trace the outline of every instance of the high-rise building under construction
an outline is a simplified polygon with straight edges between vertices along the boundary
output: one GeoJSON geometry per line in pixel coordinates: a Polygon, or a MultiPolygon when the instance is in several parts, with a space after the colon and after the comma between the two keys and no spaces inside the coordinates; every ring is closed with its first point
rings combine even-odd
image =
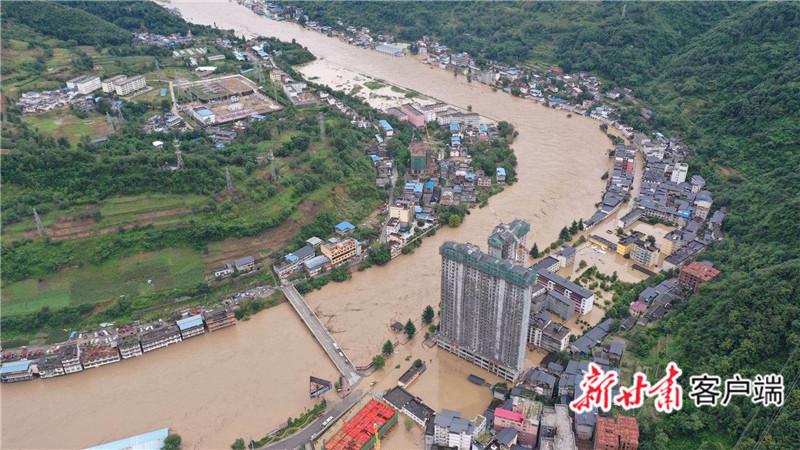
{"type": "Polygon", "coordinates": [[[527,236],[530,230],[530,226],[527,221],[520,219],[515,219],[508,224],[501,223],[495,227],[488,240],[488,251],[489,255],[521,264],[525,263],[527,255],[527,236]]]}
{"type": "Polygon", "coordinates": [[[440,347],[508,380],[515,380],[521,375],[524,368],[533,286],[536,279],[535,271],[511,260],[495,257],[481,251],[476,245],[451,242],[446,242],[439,248],[442,259],[441,300],[440,304],[441,320],[437,343],[440,347]]]}

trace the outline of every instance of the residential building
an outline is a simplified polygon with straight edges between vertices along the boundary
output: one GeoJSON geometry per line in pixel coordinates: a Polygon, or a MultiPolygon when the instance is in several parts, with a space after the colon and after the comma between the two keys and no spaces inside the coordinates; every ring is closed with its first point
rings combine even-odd
{"type": "Polygon", "coordinates": [[[496,168],[496,180],[498,184],[505,184],[506,180],[506,172],[505,168],[501,167],[497,167],[499,168],[496,168]]]}
{"type": "Polygon", "coordinates": [[[108,79],[102,81],[101,85],[103,93],[111,93],[115,92],[115,87],[116,83],[127,79],[127,75],[121,74],[123,75],[118,75],[108,79]]]}
{"type": "Polygon", "coordinates": [[[553,407],[549,406],[543,407],[538,442],[538,448],[541,450],[577,450],[575,439],[572,429],[572,423],[567,405],[563,404],[558,404],[553,407]]]}
{"type": "Polygon", "coordinates": [[[330,269],[331,267],[330,259],[324,255],[320,255],[310,259],[303,263],[304,269],[308,276],[313,277],[317,275],[330,269]]]}
{"type": "Polygon", "coordinates": [[[472,446],[474,426],[470,421],[461,417],[459,412],[448,410],[444,410],[435,415],[433,421],[432,434],[429,435],[426,429],[425,444],[426,450],[430,450],[434,446],[460,450],[471,450],[472,446]]]}
{"type": "Polygon", "coordinates": [[[81,348],[80,359],[82,365],[84,369],[88,369],[102,366],[120,361],[120,354],[117,348],[105,345],[90,345],[81,348]]]}
{"type": "Polygon", "coordinates": [[[341,235],[349,234],[355,231],[356,227],[351,223],[347,221],[343,221],[334,226],[334,231],[341,235]]]}
{"type": "Polygon", "coordinates": [[[193,118],[203,125],[209,125],[214,124],[216,120],[216,116],[212,111],[205,107],[197,107],[190,110],[190,112],[193,118]]]}
{"type": "Polygon", "coordinates": [[[548,256],[533,265],[531,268],[537,272],[545,270],[556,273],[561,267],[561,262],[557,257],[553,256],[548,256]]]}
{"type": "Polygon", "coordinates": [[[594,299],[594,294],[589,290],[575,283],[547,270],[538,271],[536,279],[538,284],[550,290],[553,290],[572,301],[574,305],[574,311],[579,315],[585,315],[593,309],[594,299]]]}
{"type": "Polygon", "coordinates": [[[315,248],[311,245],[305,245],[299,249],[286,255],[282,261],[274,265],[273,268],[276,274],[281,278],[285,278],[302,269],[304,263],[315,256],[315,248]]]}
{"type": "Polygon", "coordinates": [[[720,275],[720,271],[713,267],[710,263],[695,261],[681,268],[679,279],[679,283],[682,288],[686,290],[691,290],[692,292],[696,292],[702,284],[715,280],[720,275]]]}
{"type": "Polygon", "coordinates": [[[383,129],[385,136],[390,137],[394,136],[393,135],[393,129],[391,125],[390,125],[388,121],[382,119],[379,122],[380,127],[383,129]]]}
{"type": "Polygon", "coordinates": [[[541,368],[532,368],[526,375],[524,383],[528,387],[532,389],[532,391],[546,399],[551,399],[555,392],[556,385],[558,381],[557,377],[541,368]]]}
{"type": "Polygon", "coordinates": [[[124,334],[118,334],[117,345],[120,354],[123,359],[134,358],[143,354],[138,334],[133,329],[129,332],[124,334]]]}
{"type": "Polygon", "coordinates": [[[400,227],[408,227],[409,225],[414,223],[415,211],[415,205],[414,201],[397,200],[389,209],[389,219],[398,219],[400,227]]]}
{"type": "Polygon", "coordinates": [[[163,325],[148,331],[141,333],[140,338],[142,349],[144,353],[165,347],[172,344],[182,341],[180,331],[176,325],[168,324],[170,325],[163,325]]]}
{"type": "Polygon", "coordinates": [[[637,450],[639,442],[639,431],[638,422],[635,417],[619,415],[616,418],[612,417],[598,416],[597,422],[593,450],[637,450]]]}
{"type": "Polygon", "coordinates": [[[525,357],[530,318],[531,300],[536,273],[525,266],[491,256],[482,252],[476,245],[446,242],[439,248],[442,257],[441,310],[441,322],[437,342],[440,347],[510,381],[516,380],[522,373],[525,357]]]}
{"type": "Polygon", "coordinates": [[[219,279],[226,278],[230,276],[234,273],[234,267],[230,263],[226,263],[226,264],[214,270],[214,276],[219,279]]]}
{"type": "Polygon", "coordinates": [[[180,332],[182,340],[183,340],[206,333],[202,314],[197,314],[195,315],[189,316],[176,321],[176,324],[180,332]]]}
{"type": "Polygon", "coordinates": [[[495,431],[499,431],[505,428],[510,428],[518,431],[518,442],[523,445],[531,446],[532,447],[536,445],[541,414],[543,406],[541,402],[536,401],[522,397],[511,397],[512,407],[510,410],[500,407],[496,408],[494,414],[494,427],[495,431]]]}
{"type": "Polygon", "coordinates": [[[574,264],[576,252],[575,248],[568,244],[564,244],[561,249],[557,255],[557,257],[561,263],[561,268],[563,268],[574,264]]]}
{"type": "Polygon", "coordinates": [[[713,203],[712,194],[708,191],[704,190],[697,193],[695,197],[694,203],[695,209],[695,216],[703,220],[707,218],[713,203]]]}
{"type": "Polygon", "coordinates": [[[137,91],[147,88],[146,80],[144,75],[140,75],[128,78],[119,80],[114,83],[114,90],[117,96],[126,96],[137,91]]]}
{"type": "Polygon", "coordinates": [[[409,104],[406,104],[401,107],[401,109],[406,115],[408,121],[416,127],[419,128],[425,126],[426,122],[426,114],[413,105],[409,104]]]}
{"type": "Polygon", "coordinates": [[[674,183],[681,183],[685,182],[687,176],[688,170],[688,164],[684,163],[676,163],[673,168],[671,176],[670,181],[674,183]]]}
{"type": "Polygon", "coordinates": [[[234,261],[234,265],[237,272],[242,273],[246,273],[255,270],[256,266],[254,256],[244,256],[246,257],[239,258],[234,261]]]}
{"type": "Polygon", "coordinates": [[[225,307],[209,310],[203,312],[203,318],[210,333],[236,324],[235,313],[231,310],[225,307]]]}
{"type": "Polygon", "coordinates": [[[531,318],[528,342],[536,347],[540,347],[550,352],[560,352],[566,350],[569,344],[569,339],[571,335],[569,328],[559,323],[552,321],[550,315],[545,312],[540,312],[531,318]]]}
{"type": "Polygon", "coordinates": [[[589,355],[594,347],[602,342],[610,332],[614,319],[607,319],[588,331],[582,336],[577,339],[571,344],[570,349],[572,353],[589,355]]]}
{"type": "Polygon", "coordinates": [[[488,240],[488,254],[497,258],[510,261],[519,264],[524,264],[527,258],[527,240],[530,229],[530,225],[527,221],[520,219],[515,219],[508,224],[501,223],[495,227],[488,240]]]}
{"type": "Polygon", "coordinates": [[[77,344],[70,344],[61,348],[59,355],[61,359],[61,361],[65,374],[69,374],[82,371],[83,369],[80,358],[80,350],[77,344]]]}
{"type": "Polygon", "coordinates": [[[33,378],[32,361],[25,359],[3,363],[0,367],[0,382],[6,383],[10,383],[29,380],[33,378]]]}
{"type": "Polygon", "coordinates": [[[660,253],[659,248],[649,241],[637,240],[634,243],[631,249],[630,256],[633,261],[646,267],[651,267],[657,265],[660,253]]]}
{"type": "Polygon", "coordinates": [[[419,425],[425,427],[428,422],[434,417],[434,410],[424,404],[420,398],[416,397],[400,386],[396,386],[384,394],[383,399],[398,411],[406,415],[419,425]]]}
{"type": "Polygon", "coordinates": [[[83,75],[67,81],[65,86],[69,89],[74,90],[83,95],[89,94],[101,88],[101,82],[99,77],[94,75],[83,75]]]}
{"type": "Polygon", "coordinates": [[[329,259],[331,265],[335,267],[347,261],[351,258],[361,254],[361,247],[359,241],[353,238],[349,238],[341,240],[331,238],[330,240],[321,246],[321,253],[329,259]]]}
{"type": "Polygon", "coordinates": [[[37,365],[39,377],[45,379],[65,375],[65,372],[60,360],[57,355],[48,355],[40,360],[37,365]]]}

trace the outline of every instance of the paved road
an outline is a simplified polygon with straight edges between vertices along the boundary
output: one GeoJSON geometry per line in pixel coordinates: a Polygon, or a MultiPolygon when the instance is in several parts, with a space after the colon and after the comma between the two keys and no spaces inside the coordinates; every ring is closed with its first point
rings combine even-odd
{"type": "Polygon", "coordinates": [[[261,448],[268,450],[292,450],[303,447],[307,443],[319,437],[325,431],[332,426],[351,408],[365,395],[362,391],[353,391],[346,397],[332,406],[315,421],[302,430],[282,441],[268,445],[261,448]],[[333,418],[330,422],[323,426],[323,422],[329,417],[333,418]]]}
{"type": "Polygon", "coordinates": [[[303,297],[292,284],[287,284],[281,288],[290,303],[333,362],[337,369],[348,382],[350,387],[355,386],[360,379],[360,377],[353,366],[327,330],[305,301],[303,297]]]}

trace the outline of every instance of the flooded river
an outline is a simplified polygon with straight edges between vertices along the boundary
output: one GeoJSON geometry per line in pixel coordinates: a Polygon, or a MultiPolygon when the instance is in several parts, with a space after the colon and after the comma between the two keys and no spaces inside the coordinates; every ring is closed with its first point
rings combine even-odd
{"type": "MultiPolygon", "coordinates": [[[[475,209],[460,228],[440,230],[411,255],[401,256],[387,266],[355,274],[350,282],[333,283],[307,297],[311,305],[322,316],[348,355],[357,363],[367,362],[387,338],[397,339],[388,328],[392,321],[418,320],[424,306],[438,304],[440,267],[438,246],[446,240],[469,241],[483,246],[493,225],[519,216],[531,222],[533,238],[541,249],[557,238],[558,230],[576,219],[590,217],[604,187],[601,177],[610,165],[605,152],[612,146],[595,121],[554,110],[492,90],[409,58],[397,58],[357,48],[294,25],[267,20],[236,4],[227,2],[203,3],[188,0],[175,3],[187,20],[236,30],[241,34],[258,34],[296,41],[308,47],[329,69],[313,68],[321,83],[342,67],[410,89],[492,118],[511,122],[520,133],[514,145],[519,164],[517,170],[520,181],[491,199],[488,208],[475,209]]],[[[76,448],[168,426],[184,436],[185,448],[228,448],[237,436],[260,436],[312,404],[307,395],[309,374],[333,380],[336,371],[288,305],[279,305],[232,329],[208,335],[135,359],[73,376],[2,386],[2,448],[76,448]]],[[[472,370],[490,380],[489,376],[452,357],[412,342],[405,351],[427,360],[431,367],[410,389],[435,408],[461,409],[468,418],[483,410],[489,398],[488,391],[471,396],[461,393],[466,389],[480,389],[466,384],[465,375],[472,370]]],[[[408,362],[392,358],[379,385],[391,385],[402,371],[393,367],[400,362],[404,371],[408,362]]]]}

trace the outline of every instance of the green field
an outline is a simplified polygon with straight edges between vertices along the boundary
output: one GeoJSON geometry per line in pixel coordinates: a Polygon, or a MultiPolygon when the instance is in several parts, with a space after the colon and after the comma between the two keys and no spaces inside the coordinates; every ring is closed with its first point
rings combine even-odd
{"type": "Polygon", "coordinates": [[[92,304],[115,300],[122,296],[133,298],[150,294],[167,292],[173,289],[187,289],[204,282],[202,258],[199,252],[191,249],[168,249],[159,252],[143,253],[131,256],[113,259],[98,266],[86,266],[76,269],[63,270],[44,280],[29,279],[13,283],[2,288],[2,307],[4,315],[13,315],[37,311],[45,306],[55,309],[87,303],[92,304]]]}
{"type": "Polygon", "coordinates": [[[38,129],[41,133],[58,138],[63,136],[72,142],[77,142],[81,137],[85,136],[91,139],[110,135],[113,131],[112,127],[108,123],[104,116],[97,114],[92,114],[85,119],[80,118],[73,114],[64,110],[50,111],[42,114],[28,115],[23,116],[25,121],[32,127],[38,129]]]}

